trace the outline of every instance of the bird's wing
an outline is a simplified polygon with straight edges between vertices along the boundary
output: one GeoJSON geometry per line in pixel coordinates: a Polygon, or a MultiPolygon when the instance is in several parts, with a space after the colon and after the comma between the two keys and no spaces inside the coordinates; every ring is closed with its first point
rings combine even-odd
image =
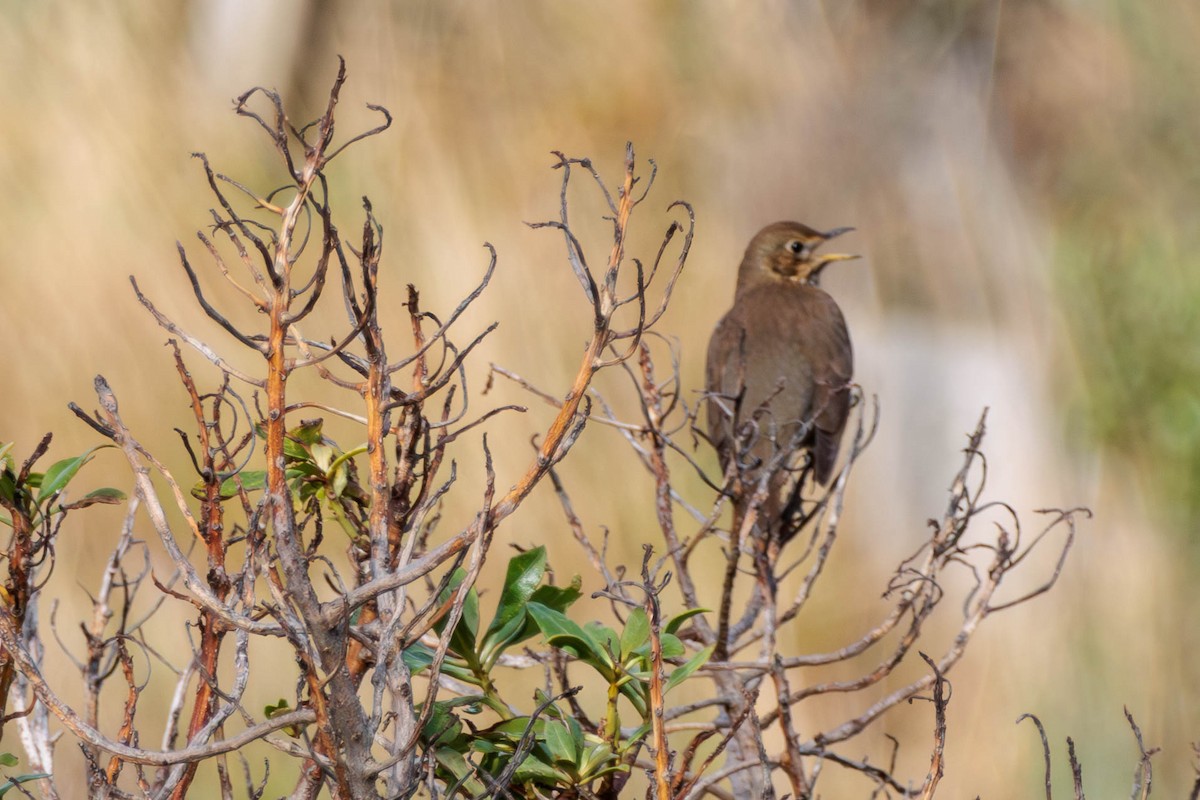
{"type": "Polygon", "coordinates": [[[826,295],[830,323],[820,341],[821,357],[814,359],[814,388],[813,405],[815,436],[813,451],[816,480],[822,484],[827,484],[837,457],[841,438],[849,414],[850,400],[849,388],[853,372],[853,353],[844,317],[834,301],[826,295]]]}
{"type": "Polygon", "coordinates": [[[709,342],[706,365],[706,390],[709,394],[707,409],[707,418],[709,435],[721,458],[722,466],[726,465],[732,441],[733,413],[737,396],[741,391],[741,383],[744,379],[740,365],[743,359],[743,329],[732,313],[726,315],[717,325],[709,342]]]}

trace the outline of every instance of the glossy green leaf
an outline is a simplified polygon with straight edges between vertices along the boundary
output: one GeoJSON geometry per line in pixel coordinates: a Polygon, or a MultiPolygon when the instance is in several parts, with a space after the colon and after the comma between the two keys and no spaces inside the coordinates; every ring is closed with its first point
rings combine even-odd
{"type": "Polygon", "coordinates": [[[549,721],[545,727],[543,740],[555,764],[565,764],[574,767],[576,763],[577,750],[575,741],[565,723],[557,721],[549,721]]]}
{"type": "MultiPolygon", "coordinates": [[[[515,743],[521,739],[530,725],[530,717],[517,717],[501,721],[480,733],[493,740],[500,738],[507,739],[515,743]]],[[[541,737],[547,721],[540,717],[532,722],[534,737],[541,737]]]]}
{"type": "MultiPolygon", "coordinates": [[[[580,590],[582,583],[581,576],[575,575],[570,586],[564,587],[544,585],[535,590],[530,600],[560,613],[564,613],[582,594],[580,590]]],[[[509,647],[527,640],[540,632],[540,628],[532,617],[526,612],[521,630],[508,644],[509,647]]]]}
{"type": "Polygon", "coordinates": [[[3,784],[0,784],[0,798],[13,788],[19,784],[29,781],[52,777],[47,773],[34,773],[14,777],[10,779],[3,784]]]}
{"type": "MultiPolygon", "coordinates": [[[[415,642],[403,651],[402,657],[409,670],[415,674],[428,668],[433,664],[434,650],[421,642],[415,642]]],[[[448,656],[442,663],[441,673],[478,686],[478,679],[475,675],[461,660],[448,656]]]]}
{"type": "Polygon", "coordinates": [[[544,547],[538,547],[513,557],[509,562],[505,580],[497,606],[496,613],[488,629],[488,635],[504,627],[513,619],[524,615],[526,605],[544,577],[546,568],[546,551],[544,547]]]}
{"type": "Polygon", "coordinates": [[[514,780],[519,783],[527,782],[554,785],[570,783],[570,777],[561,771],[545,763],[533,753],[528,753],[514,773],[514,780]]]}
{"type": "MultiPolygon", "coordinates": [[[[315,425],[305,424],[286,432],[283,445],[285,459],[289,461],[306,460],[310,458],[306,446],[321,439],[321,420],[317,420],[315,425]]],[[[259,423],[255,425],[256,433],[260,439],[266,440],[266,425],[259,423]]]]}
{"type": "Polygon", "coordinates": [[[550,699],[541,688],[537,688],[534,693],[534,703],[539,707],[545,707],[542,716],[548,719],[564,719],[564,714],[557,704],[549,702],[550,699]]]}
{"type": "Polygon", "coordinates": [[[306,446],[295,441],[291,438],[285,436],[284,443],[284,451],[285,459],[294,463],[303,463],[312,461],[306,446]]]}
{"type": "MultiPolygon", "coordinates": [[[[472,586],[468,591],[463,603],[461,616],[451,636],[448,651],[463,658],[473,670],[481,667],[476,650],[477,633],[479,624],[478,594],[472,586]]],[[[440,596],[439,601],[444,604],[452,601],[466,576],[466,571],[460,568],[455,571],[448,589],[440,596]]],[[[444,631],[447,615],[434,627],[439,634],[444,631]]]]}
{"type": "MultiPolygon", "coordinates": [[[[673,635],[664,633],[660,638],[663,659],[671,659],[681,657],[686,653],[686,649],[679,638],[673,635]]],[[[647,642],[636,650],[636,654],[648,662],[650,660],[651,650],[650,643],[647,642]]]]}
{"type": "Polygon", "coordinates": [[[460,750],[463,743],[458,741],[463,729],[463,724],[453,712],[453,704],[445,702],[436,702],[425,726],[422,731],[422,740],[428,745],[449,746],[460,750]]]}
{"type": "Polygon", "coordinates": [[[51,466],[43,475],[38,493],[38,502],[63,490],[79,471],[92,457],[95,451],[112,445],[102,445],[90,449],[81,455],[73,458],[60,460],[51,466]]]}
{"type": "Polygon", "coordinates": [[[650,635],[650,625],[647,613],[644,608],[634,608],[628,617],[620,638],[619,651],[619,658],[623,661],[639,647],[648,642],[650,635]]]}
{"type": "Polygon", "coordinates": [[[127,497],[126,493],[118,489],[110,487],[104,487],[91,491],[81,499],[87,500],[92,498],[95,502],[112,503],[117,503],[125,501],[127,497]]]}
{"type": "Polygon", "coordinates": [[[314,420],[307,420],[287,432],[287,436],[299,443],[306,445],[314,445],[322,440],[323,419],[318,418],[314,420]]]}
{"type": "Polygon", "coordinates": [[[323,474],[327,473],[336,455],[335,449],[330,445],[322,443],[311,444],[309,448],[313,461],[323,474]]]}
{"type": "Polygon", "coordinates": [[[709,646],[693,655],[688,661],[671,672],[664,685],[664,692],[669,691],[683,682],[710,659],[716,646],[709,646]]]}
{"type": "MultiPolygon", "coordinates": [[[[280,698],[277,703],[264,705],[264,716],[269,719],[273,718],[292,710],[289,705],[286,699],[280,698]]],[[[296,725],[288,725],[281,730],[288,736],[292,738],[298,738],[301,733],[301,727],[296,725]]]]}
{"type": "Polygon", "coordinates": [[[631,733],[625,737],[624,741],[627,746],[635,743],[642,739],[650,733],[652,726],[652,722],[647,722],[637,728],[631,733]]]}
{"type": "Polygon", "coordinates": [[[582,780],[589,781],[604,774],[609,762],[615,761],[613,749],[604,741],[587,749],[584,753],[579,765],[579,772],[582,780]]]}
{"type": "Polygon", "coordinates": [[[612,680],[615,676],[614,664],[610,655],[593,637],[591,633],[558,611],[531,601],[527,608],[528,612],[535,621],[549,643],[566,651],[595,667],[608,680],[612,680]]]}
{"type": "Polygon", "coordinates": [[[462,753],[449,747],[438,747],[434,752],[434,757],[438,765],[453,778],[454,782],[458,782],[470,797],[481,797],[487,795],[487,787],[475,774],[475,769],[466,759],[462,753]]]}
{"type": "Polygon", "coordinates": [[[584,625],[584,629],[593,641],[597,643],[597,648],[607,656],[610,663],[615,663],[619,660],[620,650],[620,638],[616,631],[596,621],[591,621],[584,625]]]}
{"type": "Polygon", "coordinates": [[[697,608],[685,611],[670,618],[663,628],[664,633],[676,634],[683,623],[694,617],[709,612],[709,609],[697,608]]]}
{"type": "Polygon", "coordinates": [[[343,463],[334,469],[331,484],[331,490],[334,498],[340,498],[345,491],[349,481],[350,473],[347,465],[343,463]]]}
{"type": "Polygon", "coordinates": [[[536,589],[530,599],[552,609],[563,612],[582,596],[581,588],[582,584],[581,576],[577,575],[573,576],[572,581],[568,586],[564,587],[549,585],[543,585],[536,589]]]}
{"type": "Polygon", "coordinates": [[[276,703],[264,705],[264,716],[271,718],[283,712],[290,710],[289,702],[284,698],[280,698],[276,703]]]}
{"type": "Polygon", "coordinates": [[[70,510],[81,509],[96,504],[117,504],[123,502],[126,498],[125,493],[114,488],[102,488],[89,493],[79,500],[62,506],[63,510],[70,510]]]}
{"type": "Polygon", "coordinates": [[[484,636],[480,650],[484,663],[490,667],[505,648],[516,642],[526,625],[526,606],[544,577],[546,569],[546,552],[544,547],[538,547],[514,557],[509,561],[505,580],[494,616],[484,636]]]}
{"type": "MultiPolygon", "coordinates": [[[[242,488],[249,492],[264,489],[266,485],[266,472],[262,470],[246,470],[223,480],[220,486],[219,493],[220,500],[226,500],[238,495],[238,483],[240,479],[242,488]]],[[[198,499],[204,499],[206,495],[206,484],[202,481],[198,481],[192,487],[191,494],[198,499]]]]}

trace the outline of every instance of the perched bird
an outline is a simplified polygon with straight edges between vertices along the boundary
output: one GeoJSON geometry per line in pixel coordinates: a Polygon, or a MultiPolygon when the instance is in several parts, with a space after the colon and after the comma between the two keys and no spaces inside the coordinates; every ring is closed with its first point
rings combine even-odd
{"type": "Polygon", "coordinates": [[[769,492],[759,511],[767,531],[780,531],[796,461],[793,454],[804,446],[810,450],[813,475],[819,484],[829,483],[849,411],[853,356],[845,319],[833,298],[816,284],[821,270],[832,262],[857,258],[852,255],[816,253],[820,245],[853,229],[843,227],[823,233],[796,222],[779,222],[762,229],[749,243],[739,268],[733,305],[714,330],[707,353],[708,429],[725,470],[736,460],[739,483],[735,485],[735,524],[739,524],[763,468],[775,468],[769,479],[769,492]]]}

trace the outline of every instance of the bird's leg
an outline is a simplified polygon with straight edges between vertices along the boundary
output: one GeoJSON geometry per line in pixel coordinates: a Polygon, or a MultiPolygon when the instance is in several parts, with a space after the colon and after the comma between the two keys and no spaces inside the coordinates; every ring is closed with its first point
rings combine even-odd
{"type": "MultiPolygon", "coordinates": [[[[758,531],[754,544],[754,555],[757,576],[764,595],[770,608],[774,608],[777,595],[777,579],[773,568],[777,562],[782,544],[781,536],[772,536],[769,528],[758,531]]],[[[781,534],[786,531],[781,530],[781,534]]]]}
{"type": "Polygon", "coordinates": [[[801,531],[812,518],[812,511],[806,514],[803,510],[803,489],[813,471],[813,463],[810,457],[801,469],[799,476],[791,488],[788,499],[781,513],[779,544],[780,548],[785,545],[801,531]]]}

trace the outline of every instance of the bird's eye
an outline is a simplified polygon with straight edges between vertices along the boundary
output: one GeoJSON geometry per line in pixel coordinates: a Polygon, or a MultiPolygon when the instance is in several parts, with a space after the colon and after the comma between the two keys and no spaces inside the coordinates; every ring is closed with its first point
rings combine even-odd
{"type": "Polygon", "coordinates": [[[787,245],[789,250],[796,255],[800,255],[804,249],[804,243],[798,240],[792,240],[787,245]]]}

